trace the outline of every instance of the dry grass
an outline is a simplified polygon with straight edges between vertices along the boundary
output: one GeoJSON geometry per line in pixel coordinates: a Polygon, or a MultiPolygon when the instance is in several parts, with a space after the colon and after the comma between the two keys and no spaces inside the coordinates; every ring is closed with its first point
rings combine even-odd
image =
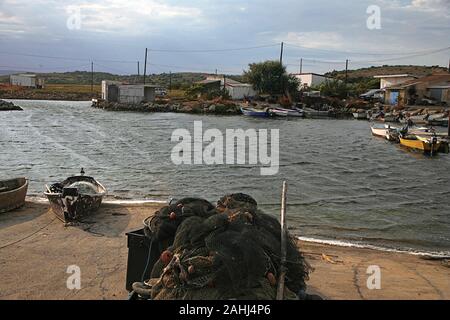
{"type": "MultiPolygon", "coordinates": [[[[40,90],[44,93],[58,92],[71,93],[90,93],[91,91],[91,85],[87,85],[67,84],[46,84],[45,88],[40,90]]],[[[94,93],[101,93],[101,85],[94,85],[93,87],[94,93]]]]}

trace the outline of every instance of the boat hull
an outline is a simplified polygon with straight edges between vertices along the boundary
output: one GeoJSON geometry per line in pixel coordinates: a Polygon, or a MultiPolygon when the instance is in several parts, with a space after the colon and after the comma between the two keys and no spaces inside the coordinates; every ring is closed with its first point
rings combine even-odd
{"type": "Polygon", "coordinates": [[[400,137],[400,141],[401,145],[402,145],[409,148],[421,151],[425,153],[432,153],[434,154],[438,152],[441,148],[441,142],[437,141],[435,144],[429,143],[423,140],[419,139],[409,139],[400,137]]]}
{"type": "Polygon", "coordinates": [[[378,136],[381,137],[386,138],[388,131],[388,129],[384,128],[371,128],[372,132],[372,133],[374,136],[378,136]]]}
{"type": "Polygon", "coordinates": [[[24,205],[29,183],[27,179],[22,177],[14,179],[0,181],[0,214],[1,213],[17,209],[24,205]],[[2,192],[1,190],[6,190],[2,192]]]}
{"type": "Polygon", "coordinates": [[[241,111],[243,115],[247,116],[256,117],[260,117],[264,118],[269,116],[269,115],[266,110],[262,111],[253,109],[245,108],[241,108],[241,111]]]}
{"type": "Polygon", "coordinates": [[[361,113],[361,112],[359,113],[353,113],[353,117],[358,120],[367,120],[368,116],[367,118],[367,113],[363,112],[365,113],[361,113]]]}
{"type": "Polygon", "coordinates": [[[44,193],[47,198],[54,213],[58,218],[64,222],[70,222],[81,221],[82,219],[98,210],[102,202],[103,197],[106,193],[106,189],[97,181],[93,177],[78,176],[76,177],[71,177],[60,184],[55,184],[47,187],[47,192],[44,193]],[[98,191],[88,193],[75,187],[70,187],[76,182],[82,182],[90,185],[98,191]],[[56,192],[52,189],[56,185],[61,189],[56,192]]]}

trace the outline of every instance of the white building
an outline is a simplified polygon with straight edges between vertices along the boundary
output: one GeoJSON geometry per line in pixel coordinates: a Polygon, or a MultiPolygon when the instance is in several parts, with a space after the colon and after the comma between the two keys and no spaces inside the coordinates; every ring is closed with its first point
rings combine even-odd
{"type": "Polygon", "coordinates": [[[215,81],[220,82],[220,86],[221,88],[225,87],[229,94],[232,100],[241,100],[245,98],[250,98],[256,96],[256,92],[251,84],[243,83],[227,78],[223,76],[213,75],[209,75],[205,81],[208,82],[215,81]]]}
{"type": "Polygon", "coordinates": [[[405,82],[411,80],[416,79],[418,78],[414,76],[409,74],[399,74],[395,75],[382,75],[374,76],[374,78],[379,79],[380,79],[380,89],[382,89],[396,85],[399,85],[405,82]]]}
{"type": "Polygon", "coordinates": [[[137,104],[144,101],[151,102],[155,100],[156,94],[156,88],[159,88],[159,86],[152,85],[136,84],[132,85],[128,84],[123,84],[119,82],[115,81],[108,81],[102,80],[102,99],[111,102],[117,102],[124,103],[137,104]]]}
{"type": "Polygon", "coordinates": [[[315,87],[320,85],[325,82],[334,80],[333,78],[327,77],[326,76],[314,73],[299,73],[297,74],[293,74],[299,81],[300,82],[299,86],[299,90],[311,87],[315,87]]]}
{"type": "Polygon", "coordinates": [[[10,75],[10,84],[13,85],[26,87],[37,88],[43,88],[44,86],[44,79],[40,78],[39,78],[34,74],[19,74],[15,75],[10,75]]]}

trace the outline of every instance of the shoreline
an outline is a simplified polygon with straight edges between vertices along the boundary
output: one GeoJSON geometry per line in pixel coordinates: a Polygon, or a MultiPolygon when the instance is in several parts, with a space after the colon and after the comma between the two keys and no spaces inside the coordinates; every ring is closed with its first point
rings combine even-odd
{"type": "MultiPolygon", "coordinates": [[[[48,203],[27,201],[23,208],[0,215],[0,262],[5,280],[0,285],[0,299],[126,299],[125,281],[127,265],[127,238],[125,233],[142,228],[143,219],[153,214],[163,204],[147,203],[118,204],[105,202],[98,212],[89,218],[89,222],[73,227],[66,227],[55,216],[49,207],[48,203]],[[66,270],[69,265],[79,265],[82,271],[82,290],[68,290],[66,286],[67,275],[66,270]]],[[[329,299],[450,299],[450,266],[448,260],[425,259],[419,256],[403,253],[379,251],[365,248],[343,247],[302,241],[298,241],[298,246],[314,269],[308,282],[308,290],[329,299]],[[366,269],[371,265],[379,265],[382,273],[382,290],[366,290],[366,269]]]]}
{"type": "MultiPolygon", "coordinates": [[[[443,252],[411,249],[392,248],[375,245],[367,243],[361,243],[335,239],[328,239],[307,237],[296,235],[293,237],[298,241],[305,243],[324,245],[339,247],[375,250],[375,251],[405,254],[421,257],[425,257],[441,259],[450,259],[450,253],[443,252]]],[[[106,196],[102,202],[102,204],[124,206],[136,206],[155,205],[153,206],[167,205],[167,201],[155,199],[122,199],[106,196]]],[[[25,198],[27,202],[41,204],[48,204],[47,198],[35,195],[29,195],[25,198]]]]}

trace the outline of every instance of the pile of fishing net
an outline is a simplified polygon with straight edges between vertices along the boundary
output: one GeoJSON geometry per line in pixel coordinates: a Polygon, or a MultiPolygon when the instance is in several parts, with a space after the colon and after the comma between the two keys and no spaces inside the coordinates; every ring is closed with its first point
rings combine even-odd
{"type": "MultiPolygon", "coordinates": [[[[215,206],[203,199],[189,198],[183,199],[161,209],[153,216],[144,221],[146,234],[159,244],[160,259],[154,264],[151,274],[151,279],[145,282],[152,299],[220,300],[225,299],[257,299],[268,300],[276,298],[277,284],[282,267],[281,263],[280,224],[277,219],[258,210],[256,201],[246,194],[232,194],[221,198],[215,206]]],[[[296,299],[304,297],[306,288],[305,281],[308,277],[309,267],[296,246],[293,239],[289,237],[287,247],[287,259],[284,297],[288,299],[296,299]]]]}

